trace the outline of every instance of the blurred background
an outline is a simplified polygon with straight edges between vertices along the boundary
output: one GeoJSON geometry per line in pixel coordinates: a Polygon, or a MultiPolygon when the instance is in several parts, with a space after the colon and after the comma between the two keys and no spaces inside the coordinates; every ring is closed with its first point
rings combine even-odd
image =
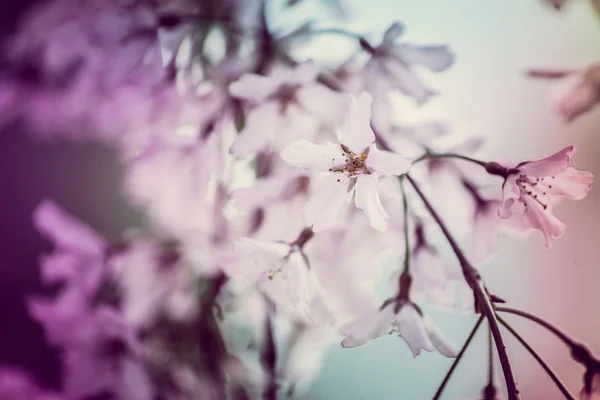
{"type": "MultiPolygon", "coordinates": [[[[515,162],[539,158],[573,143],[579,147],[573,166],[600,174],[600,108],[566,126],[553,112],[558,88],[554,83],[527,79],[525,72],[529,67],[561,67],[580,68],[600,60],[600,19],[587,1],[573,0],[559,13],[539,0],[506,0],[500,1],[448,0],[340,0],[348,12],[347,20],[337,19],[320,1],[307,0],[292,11],[270,17],[274,27],[296,26],[302,21],[318,17],[323,26],[339,27],[366,34],[376,42],[394,20],[406,23],[405,40],[417,43],[450,43],[458,57],[454,67],[442,74],[423,74],[427,83],[441,93],[419,110],[404,102],[397,120],[408,123],[434,117],[450,122],[453,131],[485,136],[486,144],[481,154],[488,160],[515,162]]],[[[33,229],[31,211],[45,196],[53,199],[108,238],[116,239],[129,227],[139,224],[142,216],[125,203],[120,191],[121,171],[116,155],[98,145],[34,139],[18,126],[8,126],[0,135],[0,181],[2,185],[0,228],[0,310],[3,320],[0,331],[0,364],[16,364],[32,369],[43,384],[56,385],[59,369],[56,355],[45,344],[41,328],[27,317],[23,302],[25,295],[42,292],[37,270],[37,256],[51,248],[33,229]]],[[[537,233],[522,241],[508,238],[500,241],[498,255],[481,271],[490,289],[516,307],[540,315],[589,345],[595,353],[600,353],[600,264],[600,191],[595,187],[584,201],[557,207],[557,213],[568,225],[567,233],[548,250],[537,233]]],[[[303,400],[430,399],[452,362],[437,353],[424,353],[415,360],[404,342],[393,335],[355,349],[330,348],[321,374],[303,400]]],[[[583,371],[570,360],[566,349],[550,335],[530,323],[506,317],[530,341],[574,393],[579,391],[583,371]]],[[[481,330],[444,394],[447,399],[475,398],[485,384],[487,335],[481,330]]],[[[560,393],[519,343],[508,336],[508,347],[524,399],[560,399],[560,393]]],[[[299,49],[301,55],[325,62],[349,55],[356,46],[345,38],[325,37],[312,46],[299,49]]],[[[458,345],[465,340],[477,317],[425,310],[458,345]]],[[[0,35],[10,32],[26,3],[0,4],[0,35]]]]}

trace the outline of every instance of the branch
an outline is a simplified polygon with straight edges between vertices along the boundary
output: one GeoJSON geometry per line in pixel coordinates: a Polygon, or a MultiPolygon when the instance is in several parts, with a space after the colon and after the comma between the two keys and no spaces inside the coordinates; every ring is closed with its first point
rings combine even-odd
{"type": "Polygon", "coordinates": [[[516,400],[520,399],[519,391],[500,329],[494,309],[486,289],[478,272],[469,262],[455,240],[442,220],[417,184],[409,175],[405,176],[410,182],[424,203],[429,212],[436,221],[453,250],[458,260],[463,272],[465,279],[473,291],[476,299],[482,311],[489,323],[491,331],[495,341],[507,388],[508,396],[509,400],[516,400]]]}

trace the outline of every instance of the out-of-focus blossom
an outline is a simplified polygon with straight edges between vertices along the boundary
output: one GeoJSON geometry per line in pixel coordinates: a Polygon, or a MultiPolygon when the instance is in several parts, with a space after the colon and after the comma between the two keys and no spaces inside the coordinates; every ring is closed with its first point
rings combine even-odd
{"type": "Polygon", "coordinates": [[[556,113],[568,123],[572,122],[578,118],[591,110],[600,102],[600,65],[592,65],[580,71],[568,70],[538,69],[532,69],[528,71],[528,76],[539,79],[559,80],[564,82],[564,88],[555,109],[556,113]]]}
{"type": "Polygon", "coordinates": [[[591,377],[581,390],[579,396],[580,400],[600,400],[600,373],[594,373],[591,377]]]}
{"type": "Polygon", "coordinates": [[[66,400],[67,398],[63,395],[46,390],[42,388],[25,372],[15,368],[0,367],[0,399],[13,400],[66,400]]]}
{"type": "Polygon", "coordinates": [[[575,146],[570,146],[554,154],[539,160],[520,163],[515,168],[511,169],[503,185],[503,193],[502,206],[498,212],[501,218],[515,218],[519,223],[537,230],[543,233],[546,246],[550,247],[553,239],[560,238],[566,229],[565,223],[553,214],[552,207],[560,197],[565,197],[572,200],[582,200],[591,188],[593,181],[593,176],[591,172],[577,170],[569,166],[569,161],[576,151],[575,146]]]}
{"type": "Polygon", "coordinates": [[[379,177],[400,175],[408,171],[410,163],[405,157],[389,152],[379,150],[375,144],[375,137],[370,122],[372,97],[364,91],[359,97],[350,99],[347,117],[343,125],[338,131],[338,145],[330,142],[315,144],[305,140],[295,141],[281,153],[282,158],[290,164],[302,168],[306,168],[318,173],[322,173],[314,193],[305,210],[304,216],[306,224],[313,225],[314,231],[322,231],[330,228],[335,222],[341,210],[354,198],[356,206],[364,211],[368,217],[373,228],[382,231],[387,230],[389,216],[382,207],[378,192],[379,177]]]}
{"type": "Polygon", "coordinates": [[[416,358],[422,350],[431,351],[436,350],[447,357],[456,357],[458,350],[445,336],[437,326],[412,302],[402,302],[397,304],[395,300],[387,302],[380,308],[344,326],[341,331],[346,336],[342,343],[343,347],[354,347],[362,345],[369,341],[388,333],[397,333],[405,340],[416,358]]]}
{"type": "Polygon", "coordinates": [[[281,243],[275,243],[263,242],[247,238],[243,238],[234,245],[235,261],[225,265],[224,269],[229,276],[242,279],[247,283],[256,285],[282,310],[287,311],[311,322],[323,322],[332,323],[330,312],[324,299],[324,291],[307,262],[305,256],[297,246],[281,243]]]}
{"type": "Polygon", "coordinates": [[[376,99],[374,106],[374,115],[377,126],[383,121],[389,120],[389,108],[388,95],[392,90],[396,90],[414,99],[417,105],[422,105],[436,92],[424,85],[412,69],[416,65],[421,65],[434,72],[441,72],[449,68],[454,63],[454,55],[447,45],[427,45],[423,46],[396,42],[404,31],[404,26],[396,21],[385,33],[382,41],[377,47],[372,47],[366,43],[362,45],[371,53],[372,57],[365,66],[366,82],[366,88],[376,99]]]}
{"type": "Polygon", "coordinates": [[[334,127],[343,117],[345,101],[344,96],[316,82],[317,70],[313,61],[308,61],[287,72],[271,77],[253,74],[244,75],[230,86],[230,94],[253,105],[246,118],[244,129],[231,147],[231,152],[240,155],[248,155],[262,150],[273,151],[280,151],[295,139],[313,137],[322,123],[334,127]]]}

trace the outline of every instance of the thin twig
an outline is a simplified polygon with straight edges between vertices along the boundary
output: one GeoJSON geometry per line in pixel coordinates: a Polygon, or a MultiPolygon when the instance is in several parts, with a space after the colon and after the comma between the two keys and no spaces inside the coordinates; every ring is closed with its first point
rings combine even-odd
{"type": "Polygon", "coordinates": [[[499,312],[502,312],[517,315],[524,318],[528,319],[542,326],[551,332],[567,345],[567,346],[571,347],[575,346],[577,342],[569,337],[569,336],[553,325],[546,321],[534,315],[524,311],[507,307],[500,306],[495,309],[499,312]]]}
{"type": "Polygon", "coordinates": [[[459,362],[462,358],[468,347],[475,335],[479,327],[483,321],[484,317],[485,316],[481,315],[468,337],[456,358],[447,373],[435,394],[432,400],[438,400],[442,394],[445,387],[447,383],[451,377],[459,362]]]}
{"type": "Polygon", "coordinates": [[[575,398],[564,385],[555,373],[529,344],[525,340],[525,339],[518,334],[502,317],[498,317],[499,322],[522,344],[540,365],[565,397],[567,399],[571,400],[575,400],[575,398]]]}
{"type": "Polygon", "coordinates": [[[469,262],[455,240],[442,220],[420,188],[410,175],[405,176],[410,182],[424,203],[429,212],[436,221],[453,250],[459,262],[466,280],[473,291],[476,299],[482,311],[489,323],[498,353],[506,384],[509,400],[516,400],[520,399],[519,391],[506,348],[494,309],[486,289],[478,272],[469,262]]]}

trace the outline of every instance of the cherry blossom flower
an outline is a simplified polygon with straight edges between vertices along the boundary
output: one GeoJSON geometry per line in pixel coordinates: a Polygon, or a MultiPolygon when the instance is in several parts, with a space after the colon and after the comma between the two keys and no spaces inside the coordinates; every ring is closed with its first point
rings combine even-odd
{"type": "Polygon", "coordinates": [[[239,155],[249,155],[262,150],[279,151],[287,146],[291,141],[304,137],[311,137],[316,134],[319,127],[323,123],[330,126],[336,125],[342,119],[345,105],[344,96],[316,82],[317,72],[316,66],[312,61],[308,61],[279,76],[269,77],[253,74],[246,74],[230,86],[230,92],[233,97],[247,101],[255,106],[247,115],[244,128],[230,149],[232,153],[239,155]]]}
{"type": "Polygon", "coordinates": [[[503,186],[502,206],[497,213],[502,218],[514,218],[521,224],[538,230],[544,234],[546,247],[551,247],[553,239],[560,238],[566,229],[565,223],[552,213],[552,206],[562,197],[574,200],[583,199],[591,188],[593,181],[593,173],[586,171],[577,170],[569,166],[569,162],[576,150],[575,146],[569,146],[564,149],[550,156],[539,160],[521,163],[514,168],[509,170],[503,186]]]}
{"type": "Polygon", "coordinates": [[[403,337],[410,348],[414,357],[418,356],[422,350],[431,351],[436,350],[447,357],[457,357],[458,349],[447,339],[441,331],[420,309],[417,305],[409,301],[394,300],[385,302],[382,307],[342,327],[341,332],[346,336],[342,342],[342,347],[354,347],[362,345],[369,341],[388,333],[396,333],[403,337]]]}
{"type": "Polygon", "coordinates": [[[232,278],[241,279],[248,284],[256,285],[281,309],[309,322],[324,321],[331,324],[332,317],[325,301],[323,289],[307,263],[305,258],[298,246],[281,243],[264,242],[248,238],[243,238],[234,244],[234,250],[235,260],[223,267],[224,271],[232,278]]]}
{"type": "Polygon", "coordinates": [[[306,168],[318,173],[323,173],[319,178],[315,191],[304,212],[305,222],[316,231],[323,231],[333,226],[341,210],[354,198],[356,206],[364,211],[368,217],[372,228],[385,232],[388,226],[387,220],[389,216],[383,208],[378,193],[379,177],[405,174],[410,166],[409,160],[400,155],[378,149],[375,144],[375,136],[370,126],[372,97],[364,91],[359,97],[351,99],[346,120],[338,132],[338,145],[328,142],[318,145],[305,140],[295,141],[281,153],[281,157],[290,164],[302,168],[306,168]]]}
{"type": "Polygon", "coordinates": [[[390,26],[383,36],[383,41],[375,48],[363,42],[363,47],[367,45],[367,50],[372,54],[372,58],[368,61],[365,67],[366,81],[366,90],[373,94],[376,101],[374,105],[374,115],[379,126],[380,121],[389,120],[388,99],[389,91],[396,90],[414,99],[417,105],[423,104],[436,93],[425,86],[413,71],[414,65],[421,65],[434,72],[441,72],[449,68],[454,63],[454,55],[447,45],[430,45],[422,46],[404,43],[397,43],[398,38],[404,33],[404,26],[397,22],[390,26]]]}

